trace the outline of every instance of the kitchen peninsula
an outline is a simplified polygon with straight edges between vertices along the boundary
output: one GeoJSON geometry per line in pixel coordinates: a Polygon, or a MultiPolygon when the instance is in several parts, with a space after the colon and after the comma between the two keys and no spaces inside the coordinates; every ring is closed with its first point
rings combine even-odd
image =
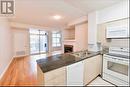
{"type": "Polygon", "coordinates": [[[47,58],[37,60],[37,64],[38,78],[38,85],[47,86],[60,86],[81,85],[85,85],[92,81],[95,78],[101,73],[102,58],[100,54],[100,52],[89,52],[85,50],[85,51],[74,52],[74,53],[61,54],[47,57],[47,58]],[[80,78],[78,82],[78,79],[76,82],[74,79],[77,79],[75,78],[80,78]],[[72,82],[71,80],[73,77],[73,80],[72,82]],[[81,75],[76,75],[76,74],[80,74],[81,75]],[[80,76],[81,77],[76,77],[76,76],[80,76]],[[74,74],[71,74],[72,73],[74,74]]]}

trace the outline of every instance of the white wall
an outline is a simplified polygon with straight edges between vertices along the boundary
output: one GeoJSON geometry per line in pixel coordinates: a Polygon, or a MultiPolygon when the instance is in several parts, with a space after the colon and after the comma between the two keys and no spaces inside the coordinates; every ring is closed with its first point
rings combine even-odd
{"type": "Polygon", "coordinates": [[[88,21],[87,16],[83,16],[79,18],[69,22],[67,25],[68,27],[74,25],[82,23],[87,21],[87,19],[88,21]]]}
{"type": "Polygon", "coordinates": [[[29,47],[30,49],[29,40],[29,30],[27,29],[13,28],[12,27],[13,37],[13,48],[14,46],[13,51],[13,56],[15,57],[27,55],[30,55],[30,51],[29,47]],[[18,55],[17,52],[24,52],[26,53],[22,55],[18,55]]]}
{"type": "Polygon", "coordinates": [[[12,34],[11,30],[9,26],[8,20],[4,18],[0,18],[0,79],[8,67],[13,57],[13,45],[12,38],[12,34]]]}
{"type": "Polygon", "coordinates": [[[126,18],[130,17],[129,16],[129,0],[122,0],[121,2],[109,7],[102,9],[97,11],[97,23],[99,24],[107,22],[121,19],[126,18]]]}
{"type": "MultiPolygon", "coordinates": [[[[51,32],[54,31],[61,31],[62,33],[62,28],[56,28],[46,27],[38,26],[27,24],[19,23],[15,22],[11,22],[10,24],[12,29],[15,29],[13,31],[14,35],[15,33],[19,33],[20,32],[22,34],[24,34],[22,35],[27,37],[27,40],[25,40],[26,42],[26,46],[25,51],[26,49],[27,53],[28,56],[30,53],[31,52],[27,52],[30,51],[29,40],[29,35],[26,35],[30,33],[29,32],[28,33],[29,29],[33,28],[31,29],[38,29],[47,31],[49,33],[48,37],[49,35],[49,50],[50,54],[51,52],[56,50],[60,50],[64,47],[63,46],[59,48],[52,48],[52,39],[51,32]]],[[[21,48],[21,45],[19,44],[16,45],[20,47],[15,48],[15,45],[14,48],[14,54],[16,51],[20,51],[21,50],[16,50],[17,48],[21,48]]]]}

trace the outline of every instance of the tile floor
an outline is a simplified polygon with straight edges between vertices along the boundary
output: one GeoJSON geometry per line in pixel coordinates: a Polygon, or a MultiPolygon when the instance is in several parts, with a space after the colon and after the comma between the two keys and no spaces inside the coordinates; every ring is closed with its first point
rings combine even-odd
{"type": "Polygon", "coordinates": [[[98,77],[94,80],[88,85],[86,86],[115,86],[110,83],[104,80],[100,77],[98,77]]]}

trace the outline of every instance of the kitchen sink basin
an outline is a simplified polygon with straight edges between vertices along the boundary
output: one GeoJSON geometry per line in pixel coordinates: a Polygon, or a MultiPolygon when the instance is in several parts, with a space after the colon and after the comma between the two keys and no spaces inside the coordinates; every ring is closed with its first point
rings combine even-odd
{"type": "Polygon", "coordinates": [[[73,52],[72,55],[73,55],[80,58],[84,58],[88,56],[88,55],[92,53],[88,52],[88,50],[84,50],[84,51],[73,52]]]}

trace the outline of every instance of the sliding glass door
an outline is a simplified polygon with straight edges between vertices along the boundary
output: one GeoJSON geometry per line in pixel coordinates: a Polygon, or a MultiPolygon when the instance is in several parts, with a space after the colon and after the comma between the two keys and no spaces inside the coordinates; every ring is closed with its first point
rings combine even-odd
{"type": "Polygon", "coordinates": [[[48,52],[48,33],[46,31],[38,30],[30,29],[30,54],[37,54],[44,53],[48,52]]]}
{"type": "Polygon", "coordinates": [[[39,36],[38,35],[34,35],[30,34],[30,52],[31,54],[35,54],[39,53],[39,36]]]}
{"type": "Polygon", "coordinates": [[[41,35],[40,33],[40,52],[43,53],[47,52],[48,50],[48,36],[46,32],[44,31],[40,31],[41,35]]]}

